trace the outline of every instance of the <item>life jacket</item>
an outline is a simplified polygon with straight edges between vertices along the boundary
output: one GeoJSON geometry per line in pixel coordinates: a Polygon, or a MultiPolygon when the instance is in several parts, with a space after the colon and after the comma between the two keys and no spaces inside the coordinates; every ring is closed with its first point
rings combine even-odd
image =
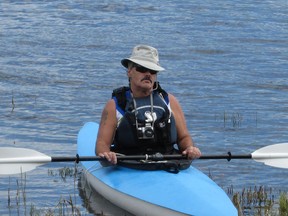
{"type": "Polygon", "coordinates": [[[165,154],[171,154],[175,152],[173,145],[177,142],[177,135],[175,121],[173,114],[170,107],[169,100],[167,92],[162,89],[158,83],[156,83],[157,89],[154,90],[152,100],[150,96],[143,98],[133,99],[131,95],[131,91],[129,87],[121,87],[113,90],[112,97],[116,104],[116,114],[118,122],[113,144],[111,148],[113,151],[124,154],[152,154],[158,152],[165,154]],[[151,117],[154,122],[152,125],[151,117]],[[152,107],[151,105],[151,99],[153,104],[152,107]],[[151,107],[153,111],[151,114],[151,107]]]}

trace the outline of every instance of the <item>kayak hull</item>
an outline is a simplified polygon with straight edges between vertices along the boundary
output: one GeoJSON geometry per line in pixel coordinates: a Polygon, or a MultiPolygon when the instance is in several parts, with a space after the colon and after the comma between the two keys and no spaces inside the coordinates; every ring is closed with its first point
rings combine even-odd
{"type": "MultiPolygon", "coordinates": [[[[221,216],[229,216],[238,215],[237,211],[229,198],[221,188],[207,176],[195,168],[191,166],[187,169],[175,174],[160,170],[158,171],[148,171],[138,170],[117,166],[111,166],[103,167],[98,161],[81,162],[84,169],[84,176],[91,187],[106,199],[115,205],[135,215],[180,215],[221,216]]],[[[91,156],[95,155],[95,145],[98,129],[98,124],[93,122],[88,122],[83,126],[78,135],[78,152],[79,156],[91,156]]]]}

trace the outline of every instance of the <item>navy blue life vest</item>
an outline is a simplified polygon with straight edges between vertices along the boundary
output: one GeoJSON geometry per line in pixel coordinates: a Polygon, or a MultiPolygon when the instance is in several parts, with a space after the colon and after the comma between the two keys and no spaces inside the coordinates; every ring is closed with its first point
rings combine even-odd
{"type": "Polygon", "coordinates": [[[177,134],[174,116],[170,108],[168,94],[162,89],[158,83],[158,88],[153,91],[153,113],[151,113],[151,100],[150,96],[137,99],[136,97],[133,102],[130,89],[129,87],[121,87],[114,90],[111,97],[115,100],[116,106],[116,113],[118,121],[118,125],[116,131],[113,144],[111,148],[113,151],[124,154],[152,154],[158,152],[165,154],[171,154],[175,152],[173,145],[177,142],[177,134]],[[149,122],[149,118],[152,118],[154,122],[153,127],[149,122]],[[136,104],[136,110],[135,107],[135,102],[136,104]]]}

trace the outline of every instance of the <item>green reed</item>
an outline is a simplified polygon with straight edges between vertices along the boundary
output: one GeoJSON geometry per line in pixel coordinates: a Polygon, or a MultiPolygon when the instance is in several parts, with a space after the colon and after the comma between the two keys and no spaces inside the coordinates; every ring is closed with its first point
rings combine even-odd
{"type": "Polygon", "coordinates": [[[279,215],[282,216],[288,216],[288,198],[287,194],[283,193],[281,193],[279,200],[279,215]]]}
{"type": "Polygon", "coordinates": [[[59,176],[63,182],[66,182],[66,179],[72,177],[74,178],[74,195],[69,195],[69,199],[61,197],[54,207],[46,208],[48,207],[42,208],[36,207],[32,202],[29,209],[27,205],[26,182],[26,173],[21,173],[20,179],[16,179],[16,185],[17,187],[15,193],[15,197],[13,197],[13,192],[11,189],[11,179],[9,176],[8,199],[8,205],[9,211],[17,209],[17,215],[43,216],[66,216],[64,215],[81,216],[80,210],[77,206],[76,197],[77,192],[76,191],[76,187],[77,177],[78,172],[76,164],[74,168],[65,167],[61,168],[56,171],[52,170],[48,170],[48,176],[59,176]]]}
{"type": "Polygon", "coordinates": [[[75,204],[71,195],[69,195],[71,196],[67,199],[61,197],[59,201],[54,207],[46,208],[38,208],[31,204],[29,215],[32,216],[63,216],[67,215],[72,216],[81,216],[81,213],[79,209],[75,204]]]}
{"type": "MultiPolygon", "coordinates": [[[[9,177],[8,200],[8,208],[17,208],[19,216],[20,214],[20,208],[24,208],[24,215],[37,216],[82,216],[80,209],[81,205],[86,206],[92,194],[85,194],[87,198],[83,202],[79,207],[76,201],[77,188],[76,190],[76,183],[78,179],[79,175],[76,164],[74,168],[65,167],[55,170],[48,170],[48,175],[53,176],[60,177],[62,181],[66,182],[67,178],[74,178],[74,194],[69,196],[69,198],[65,198],[61,196],[54,206],[47,208],[48,207],[43,208],[35,206],[32,202],[29,207],[27,205],[26,182],[26,174],[21,174],[20,179],[16,179],[17,187],[15,198],[12,195],[10,178],[9,177]],[[15,200],[16,204],[13,206],[11,200],[15,200]]],[[[227,190],[227,194],[231,197],[232,201],[239,212],[237,216],[244,216],[248,215],[255,216],[288,216],[288,196],[285,192],[280,194],[279,199],[275,199],[277,196],[271,187],[257,186],[244,188],[239,192],[234,192],[233,186],[230,186],[227,190]]],[[[104,212],[96,215],[99,216],[105,216],[104,212]]],[[[209,173],[211,178],[213,176],[209,173]]]]}
{"type": "Polygon", "coordinates": [[[228,194],[232,192],[232,201],[237,209],[238,211],[238,215],[241,216],[251,215],[258,216],[274,216],[278,215],[283,216],[288,216],[288,196],[282,192],[278,200],[274,200],[276,196],[272,188],[268,188],[263,186],[255,186],[253,187],[245,188],[240,192],[233,193],[233,189],[229,188],[228,190],[228,194]],[[279,206],[278,208],[277,210],[277,206],[279,206]]]}
{"type": "Polygon", "coordinates": [[[223,121],[223,128],[228,128],[239,129],[237,128],[252,126],[257,128],[258,120],[257,112],[247,113],[233,112],[229,112],[225,110],[224,109],[223,115],[215,115],[215,121],[223,121]],[[245,125],[242,124],[246,123],[245,124],[245,125]]]}

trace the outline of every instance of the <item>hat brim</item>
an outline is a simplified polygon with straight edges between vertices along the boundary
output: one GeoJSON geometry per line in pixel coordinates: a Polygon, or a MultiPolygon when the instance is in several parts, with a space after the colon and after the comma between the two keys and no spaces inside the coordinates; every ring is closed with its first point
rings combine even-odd
{"type": "Polygon", "coordinates": [[[161,71],[165,70],[164,68],[154,63],[149,62],[144,60],[135,59],[131,58],[125,58],[127,59],[123,59],[121,62],[124,67],[128,68],[128,64],[130,61],[140,65],[147,68],[151,70],[157,71],[161,71]]]}

